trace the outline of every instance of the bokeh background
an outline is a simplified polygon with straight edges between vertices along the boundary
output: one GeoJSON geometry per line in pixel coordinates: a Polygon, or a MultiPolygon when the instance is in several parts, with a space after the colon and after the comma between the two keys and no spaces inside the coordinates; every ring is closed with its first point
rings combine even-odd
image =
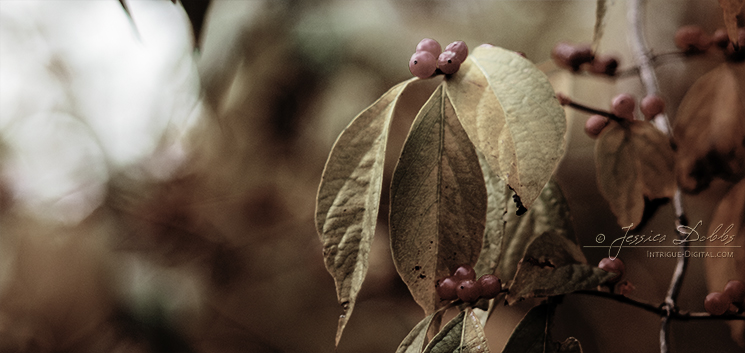
{"type": "MultiPolygon", "coordinates": [[[[591,42],[597,1],[268,0],[210,1],[128,0],[126,12],[119,0],[0,1],[0,6],[0,352],[332,352],[339,313],[332,277],[325,271],[314,223],[314,199],[325,159],[337,135],[352,118],[391,86],[410,77],[407,62],[420,38],[431,37],[444,44],[463,39],[472,49],[485,42],[523,52],[548,74],[556,89],[590,105],[607,108],[612,97],[623,91],[642,96],[638,78],[611,79],[563,72],[548,61],[551,48],[557,41],[591,42]],[[184,8],[205,18],[190,21],[184,8]]],[[[396,274],[387,241],[385,216],[381,216],[372,252],[370,271],[337,352],[392,352],[423,315],[396,274]]],[[[659,318],[649,313],[602,299],[568,294],[556,313],[554,338],[577,337],[586,352],[659,352],[659,318]]],[[[623,235],[595,185],[593,141],[582,132],[586,115],[568,111],[568,149],[555,174],[568,199],[581,243],[592,246],[596,234],[623,235]]],[[[645,35],[655,54],[674,51],[673,34],[680,25],[699,24],[710,32],[724,25],[718,1],[649,0],[645,35]]],[[[647,258],[643,248],[623,250],[629,280],[638,288],[629,296],[658,304],[664,298],[676,259],[647,258]]],[[[724,322],[673,322],[672,345],[674,352],[740,352],[724,322]]],[[[661,88],[671,117],[686,90],[698,77],[722,61],[721,55],[710,54],[668,62],[658,67],[661,88]]],[[[610,1],[605,33],[597,51],[619,56],[622,70],[633,66],[627,39],[626,1],[610,1]]],[[[528,301],[512,307],[500,307],[485,327],[492,351],[500,351],[514,326],[535,302],[528,301]]],[[[706,289],[702,259],[691,259],[679,303],[684,310],[702,311],[706,289]]],[[[719,181],[702,194],[685,198],[690,220],[707,223],[713,208],[730,185],[719,181]]],[[[410,96],[390,144],[389,173],[411,120],[427,95],[410,96]]],[[[674,234],[673,213],[664,205],[638,233],[674,234]]],[[[603,250],[587,248],[585,254],[591,264],[608,255],[603,250]]]]}

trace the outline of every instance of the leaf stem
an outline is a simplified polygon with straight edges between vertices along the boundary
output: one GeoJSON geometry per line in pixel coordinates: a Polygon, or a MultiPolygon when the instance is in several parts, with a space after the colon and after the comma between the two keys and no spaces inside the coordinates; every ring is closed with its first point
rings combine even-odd
{"type": "MultiPolygon", "coordinates": [[[[645,17],[643,0],[630,0],[627,18],[631,33],[631,45],[634,58],[639,68],[639,75],[647,96],[659,92],[659,86],[653,66],[652,55],[645,40],[643,22],[645,17]]],[[[664,314],[661,319],[660,338],[660,353],[667,353],[669,349],[669,340],[670,320],[676,315],[676,302],[688,264],[687,257],[679,257],[670,284],[667,294],[661,308],[664,314]]],[[[676,218],[676,230],[681,238],[681,227],[688,225],[682,202],[682,193],[678,187],[672,202],[676,218]]],[[[653,121],[656,127],[672,139],[673,134],[669,118],[666,113],[656,115],[653,121]]],[[[681,251],[686,251],[688,246],[687,242],[682,242],[681,251]]]]}

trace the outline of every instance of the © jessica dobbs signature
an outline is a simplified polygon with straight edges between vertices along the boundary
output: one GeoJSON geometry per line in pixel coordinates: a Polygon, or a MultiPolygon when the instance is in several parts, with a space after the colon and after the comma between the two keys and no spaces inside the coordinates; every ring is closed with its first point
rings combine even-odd
{"type": "MultiPolygon", "coordinates": [[[[684,226],[682,225],[677,228],[680,236],[672,240],[672,244],[676,246],[686,243],[697,243],[710,242],[705,245],[718,241],[724,246],[730,244],[734,239],[737,234],[731,233],[735,224],[731,224],[722,231],[724,224],[720,224],[708,235],[704,235],[698,232],[697,228],[702,225],[703,221],[699,221],[694,227],[684,226]]],[[[667,239],[667,235],[661,233],[653,234],[629,234],[631,229],[634,228],[632,224],[621,229],[626,231],[623,236],[616,238],[608,247],[608,254],[610,258],[615,259],[620,253],[621,249],[625,246],[645,246],[643,244],[653,243],[661,244],[667,239]],[[615,255],[612,254],[615,248],[615,255]]],[[[600,244],[604,243],[606,237],[603,233],[596,235],[596,242],[600,244]]],[[[646,246],[655,246],[650,244],[646,246]]]]}

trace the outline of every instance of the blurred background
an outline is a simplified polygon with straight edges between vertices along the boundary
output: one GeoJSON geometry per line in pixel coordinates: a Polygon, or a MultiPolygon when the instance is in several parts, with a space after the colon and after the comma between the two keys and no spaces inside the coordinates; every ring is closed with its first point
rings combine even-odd
{"type": "MultiPolygon", "coordinates": [[[[85,1],[0,1],[0,352],[332,352],[339,308],[331,276],[326,272],[314,223],[315,195],[325,159],[337,135],[352,118],[393,85],[410,77],[406,63],[421,38],[434,38],[443,45],[463,39],[472,49],[485,42],[522,52],[548,74],[556,90],[592,106],[608,108],[612,97],[624,91],[642,97],[641,84],[635,76],[618,80],[563,72],[547,61],[556,41],[591,42],[597,1],[269,0],[224,1],[114,0],[85,1]]],[[[424,316],[393,268],[386,231],[385,198],[372,253],[370,271],[337,352],[393,352],[406,334],[424,316]]],[[[556,313],[554,338],[578,337],[585,352],[659,352],[659,318],[649,313],[602,299],[568,295],[556,313]]],[[[568,111],[568,152],[555,174],[570,203],[579,240],[590,246],[598,233],[620,236],[624,234],[594,185],[593,141],[582,132],[586,115],[568,111]]],[[[718,1],[649,0],[646,38],[656,54],[675,50],[673,36],[678,26],[697,23],[710,32],[724,25],[718,1]]],[[[624,249],[628,278],[638,288],[629,296],[658,304],[664,298],[676,259],[647,258],[643,249],[624,249]]],[[[674,352],[740,352],[724,322],[673,322],[672,345],[674,352]]],[[[708,55],[669,62],[657,69],[670,116],[693,81],[722,61],[721,57],[708,55]]],[[[626,1],[610,1],[605,34],[597,51],[618,55],[621,69],[632,67],[627,39],[626,1]]],[[[500,352],[515,325],[535,302],[528,301],[512,307],[500,307],[485,327],[492,351],[500,352]]],[[[684,310],[702,311],[706,290],[702,259],[692,259],[679,302],[684,310]]],[[[698,196],[685,198],[690,220],[708,223],[711,212],[729,185],[721,182],[698,196]]],[[[387,167],[390,173],[410,122],[427,95],[407,97],[402,120],[395,123],[387,167]]],[[[674,234],[673,213],[664,205],[639,233],[674,234]]],[[[585,249],[592,265],[607,255],[604,249],[585,249]]]]}

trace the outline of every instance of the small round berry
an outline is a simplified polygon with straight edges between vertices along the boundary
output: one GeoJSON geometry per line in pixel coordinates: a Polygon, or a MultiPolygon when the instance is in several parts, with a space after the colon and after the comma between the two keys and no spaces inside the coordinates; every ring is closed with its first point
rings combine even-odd
{"type": "Polygon", "coordinates": [[[664,111],[665,107],[665,103],[663,99],[657,95],[653,94],[652,95],[648,95],[643,98],[640,103],[640,109],[643,114],[647,120],[652,120],[656,116],[664,111]]]}
{"type": "Polygon", "coordinates": [[[712,40],[714,44],[718,47],[723,49],[727,47],[729,43],[729,37],[726,29],[724,28],[718,28],[714,33],[712,37],[712,40]]]}
{"type": "Polygon", "coordinates": [[[486,299],[490,299],[494,298],[501,292],[502,286],[501,281],[498,277],[494,275],[487,274],[482,276],[477,280],[477,284],[481,289],[481,297],[486,299]]]}
{"type": "Polygon", "coordinates": [[[457,268],[453,273],[452,277],[457,281],[462,280],[474,280],[476,279],[476,275],[475,271],[472,266],[468,265],[462,265],[457,268]]]}
{"type": "Polygon", "coordinates": [[[585,131],[588,136],[595,139],[599,136],[603,129],[607,126],[609,122],[609,118],[599,115],[591,115],[587,120],[585,124],[585,131]]]}
{"type": "Polygon", "coordinates": [[[634,97],[627,93],[623,93],[618,95],[614,98],[612,102],[611,109],[612,113],[618,116],[629,120],[633,120],[633,113],[635,106],[635,101],[634,97]]]}
{"type": "Polygon", "coordinates": [[[726,313],[729,309],[732,303],[729,297],[720,292],[712,292],[707,295],[704,302],[705,310],[712,315],[721,315],[726,313]]]}
{"type": "Polygon", "coordinates": [[[457,58],[463,63],[466,59],[468,55],[468,48],[465,42],[461,41],[456,41],[451,43],[446,46],[445,51],[450,51],[455,53],[457,58]]]}
{"type": "Polygon", "coordinates": [[[723,293],[728,296],[733,303],[742,304],[745,300],[745,283],[741,281],[737,280],[730,280],[726,285],[724,289],[723,293]]]}
{"type": "Polygon", "coordinates": [[[465,302],[474,302],[478,300],[481,295],[481,289],[478,285],[476,281],[472,280],[463,280],[458,283],[456,290],[458,298],[465,302]]]}
{"type": "Polygon", "coordinates": [[[598,266],[599,268],[608,272],[616,273],[618,275],[607,281],[610,283],[615,283],[621,280],[625,273],[625,266],[622,261],[618,258],[613,259],[606,257],[600,261],[598,266]]]}
{"type": "Polygon", "coordinates": [[[495,46],[489,43],[484,43],[480,45],[479,46],[479,47],[490,48],[494,48],[495,46]]]}
{"type": "Polygon", "coordinates": [[[421,52],[417,52],[412,55],[409,63],[409,67],[410,71],[413,75],[422,79],[428,78],[434,74],[436,70],[436,58],[432,54],[428,52],[423,51],[421,52]]]}
{"type": "Polygon", "coordinates": [[[425,51],[431,53],[434,57],[438,57],[442,51],[441,45],[436,40],[429,38],[424,38],[417,44],[416,48],[416,52],[425,51]]]}
{"type": "Polygon", "coordinates": [[[618,59],[614,57],[610,56],[597,56],[590,64],[589,70],[591,73],[611,76],[615,75],[619,65],[618,59]]]}
{"type": "Polygon", "coordinates": [[[456,290],[458,285],[458,281],[451,277],[447,277],[440,280],[436,283],[436,291],[442,300],[454,300],[458,298],[456,290]]]}
{"type": "Polygon", "coordinates": [[[712,45],[712,39],[703,30],[699,25],[688,25],[680,27],[676,32],[674,39],[676,46],[683,51],[690,53],[705,51],[712,45]]]}
{"type": "Polygon", "coordinates": [[[461,63],[454,52],[446,50],[439,55],[437,63],[439,69],[445,74],[452,74],[458,71],[460,67],[461,63]]]}
{"type": "Polygon", "coordinates": [[[594,58],[594,53],[589,45],[577,45],[565,42],[560,42],[553,47],[551,53],[551,57],[558,66],[570,69],[574,71],[579,71],[581,64],[592,62],[594,58]]]}

